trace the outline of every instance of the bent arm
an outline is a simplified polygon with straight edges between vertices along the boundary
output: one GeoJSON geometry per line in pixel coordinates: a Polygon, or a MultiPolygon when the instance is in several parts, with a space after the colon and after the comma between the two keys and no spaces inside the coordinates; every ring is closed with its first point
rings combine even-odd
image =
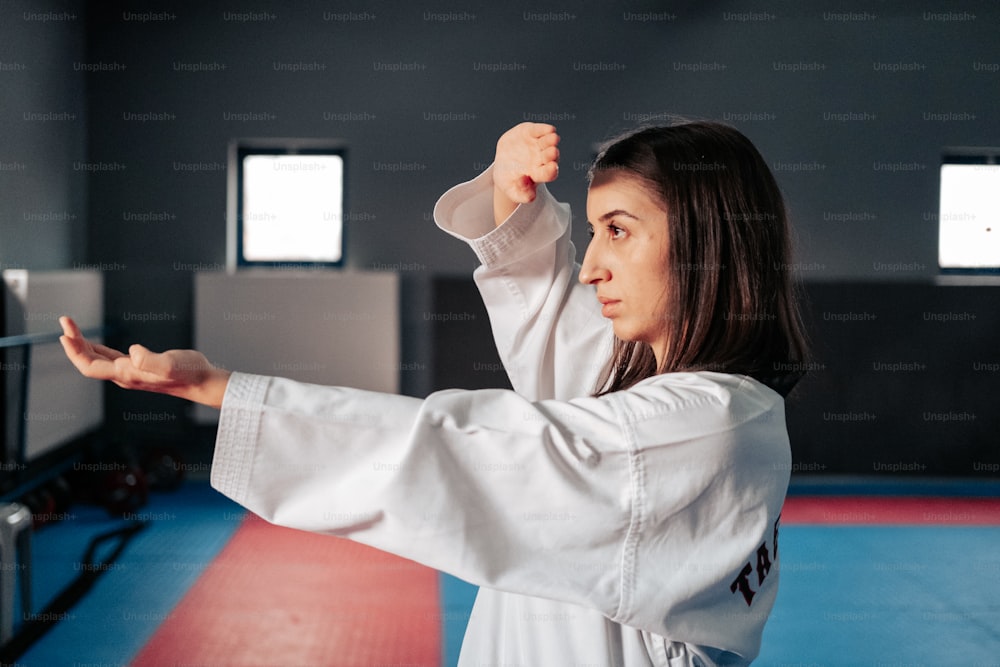
{"type": "Polygon", "coordinates": [[[570,212],[568,206],[557,202],[544,185],[538,185],[533,201],[520,204],[499,228],[493,225],[494,183],[495,164],[471,181],[456,186],[443,195],[435,207],[435,221],[442,230],[468,243],[481,262],[473,276],[487,308],[497,349],[515,390],[531,399],[557,398],[564,399],[591,393],[610,354],[612,337],[610,323],[602,317],[592,288],[578,283],[578,267],[575,263],[576,250],[570,239],[570,212]]]}

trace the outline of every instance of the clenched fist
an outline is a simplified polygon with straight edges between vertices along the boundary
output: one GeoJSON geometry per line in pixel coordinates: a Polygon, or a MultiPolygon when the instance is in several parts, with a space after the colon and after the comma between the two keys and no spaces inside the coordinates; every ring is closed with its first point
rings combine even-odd
{"type": "Polygon", "coordinates": [[[518,204],[532,202],[535,197],[537,184],[554,181],[559,173],[559,152],[558,147],[559,137],[554,126],[547,124],[526,122],[514,126],[498,139],[493,171],[495,224],[499,226],[516,208],[518,204]]]}

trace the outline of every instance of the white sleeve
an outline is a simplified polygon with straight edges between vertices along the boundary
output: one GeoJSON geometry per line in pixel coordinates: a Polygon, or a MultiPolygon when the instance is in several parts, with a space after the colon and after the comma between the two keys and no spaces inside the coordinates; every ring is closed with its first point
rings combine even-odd
{"type": "Polygon", "coordinates": [[[223,403],[212,473],[212,486],[270,522],[295,528],[346,537],[453,574],[476,585],[582,605],[613,620],[663,636],[751,654],[776,593],[777,573],[755,589],[753,607],[736,590],[738,578],[765,545],[776,556],[772,540],[791,465],[780,397],[752,380],[719,375],[710,381],[698,373],[663,376],[608,396],[533,402],[508,390],[444,391],[420,399],[236,373],[232,376],[223,403]]]}
{"type": "Polygon", "coordinates": [[[492,202],[492,167],[473,180],[454,187],[441,197],[433,211],[438,227],[469,244],[481,262],[473,275],[488,311],[498,352],[515,390],[530,399],[558,398],[564,399],[593,393],[600,372],[610,356],[612,337],[610,323],[602,317],[593,289],[578,282],[579,267],[575,263],[576,251],[570,239],[570,207],[556,202],[544,185],[538,185],[535,202],[520,205],[502,226],[494,226],[492,202]]]}
{"type": "Polygon", "coordinates": [[[621,552],[630,520],[629,467],[618,422],[609,403],[590,398],[589,411],[569,404],[533,404],[510,390],[453,390],[434,393],[424,400],[352,389],[311,385],[284,379],[236,373],[231,378],[222,409],[212,473],[213,487],[263,518],[279,525],[349,538],[416,561],[478,585],[578,603],[613,617],[619,602],[621,552]]]}

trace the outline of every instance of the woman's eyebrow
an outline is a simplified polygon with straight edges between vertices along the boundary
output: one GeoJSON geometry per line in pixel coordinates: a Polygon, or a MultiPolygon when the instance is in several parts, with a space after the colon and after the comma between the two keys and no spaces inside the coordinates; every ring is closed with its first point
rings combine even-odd
{"type": "Polygon", "coordinates": [[[639,218],[625,210],[621,209],[616,209],[601,215],[598,221],[605,222],[615,217],[622,216],[630,218],[635,220],[639,220],[639,218]]]}

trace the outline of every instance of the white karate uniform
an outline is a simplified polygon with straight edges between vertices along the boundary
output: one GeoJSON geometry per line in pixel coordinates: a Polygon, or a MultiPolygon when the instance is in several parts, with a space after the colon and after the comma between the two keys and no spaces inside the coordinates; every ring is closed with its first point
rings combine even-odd
{"type": "Polygon", "coordinates": [[[762,629],[776,597],[778,579],[777,526],[791,468],[782,397],[749,377],[709,372],[663,374],[627,390],[593,398],[595,380],[610,352],[611,330],[590,287],[579,284],[569,232],[569,211],[540,186],[535,202],[520,206],[503,226],[493,228],[491,171],[452,189],[439,200],[434,214],[440,228],[468,241],[482,263],[473,275],[488,308],[496,343],[515,390],[441,391],[420,399],[233,373],[222,406],[212,478],[215,488],[276,524],[350,538],[445,571],[481,587],[467,627],[460,666],[745,665],[758,654],[762,629]]]}

